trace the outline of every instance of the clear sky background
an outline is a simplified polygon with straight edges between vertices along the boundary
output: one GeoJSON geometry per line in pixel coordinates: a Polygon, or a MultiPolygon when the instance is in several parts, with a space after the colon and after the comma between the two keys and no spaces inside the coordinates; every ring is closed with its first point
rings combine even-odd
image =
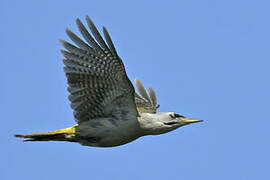
{"type": "Polygon", "coordinates": [[[269,140],[270,120],[269,116],[270,98],[269,94],[270,62],[269,44],[270,40],[269,1],[233,0],[219,1],[215,0],[153,1],[40,1],[33,1],[6,0],[1,2],[0,13],[1,17],[0,74],[1,86],[0,90],[1,128],[0,142],[1,146],[0,180],[25,179],[29,180],[78,179],[107,179],[114,180],[163,179],[229,180],[269,179],[270,161],[270,147],[269,140]],[[12,136],[16,134],[53,130],[74,125],[72,111],[69,105],[66,80],[64,73],[58,38],[68,39],[65,33],[66,27],[78,33],[75,21],[78,16],[85,24],[85,15],[89,15],[99,29],[104,25],[109,31],[117,49],[125,64],[129,78],[133,81],[137,76],[146,86],[150,85],[156,90],[160,107],[159,111],[174,111],[189,117],[204,119],[204,122],[184,127],[164,135],[143,137],[129,144],[112,148],[85,147],[75,143],[49,142],[24,143],[12,136]]]}

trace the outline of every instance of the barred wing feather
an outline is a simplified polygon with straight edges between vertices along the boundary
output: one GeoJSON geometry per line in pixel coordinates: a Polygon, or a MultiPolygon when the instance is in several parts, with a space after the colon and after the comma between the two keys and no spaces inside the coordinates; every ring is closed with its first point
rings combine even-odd
{"type": "Polygon", "coordinates": [[[68,83],[69,99],[71,102],[71,106],[74,111],[74,117],[78,123],[95,118],[104,117],[110,117],[112,116],[117,117],[123,114],[135,119],[138,115],[135,103],[135,93],[134,88],[127,76],[122,62],[116,51],[109,34],[105,27],[103,30],[106,42],[105,42],[95,26],[87,15],[86,21],[92,35],[88,32],[86,28],[78,18],[77,21],[77,26],[85,41],[84,41],[71,31],[67,29],[66,32],[69,37],[74,43],[75,45],[72,44],[63,40],[60,41],[66,50],[61,50],[64,57],[64,71],[65,71],[68,83]]]}

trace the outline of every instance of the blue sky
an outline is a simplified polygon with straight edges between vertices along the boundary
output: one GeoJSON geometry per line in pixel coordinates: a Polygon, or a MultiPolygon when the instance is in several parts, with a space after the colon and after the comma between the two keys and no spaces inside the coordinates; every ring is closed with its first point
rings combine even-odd
{"type": "Polygon", "coordinates": [[[270,37],[269,12],[269,1],[234,0],[220,1],[209,0],[203,1],[193,0],[181,1],[55,1],[5,1],[1,5],[1,33],[0,74],[1,86],[0,90],[1,126],[1,151],[0,180],[27,179],[118,179],[203,179],[212,180],[243,179],[269,179],[270,156],[269,133],[270,122],[269,117],[270,93],[269,76],[270,59],[269,48],[270,37]],[[57,38],[68,39],[65,31],[66,27],[78,33],[75,21],[78,16],[84,22],[85,15],[89,15],[99,29],[105,25],[110,33],[117,49],[125,64],[129,78],[133,81],[136,76],[146,85],[150,85],[156,90],[161,111],[174,111],[189,117],[204,119],[204,122],[184,127],[164,135],[143,137],[129,144],[112,148],[103,148],[85,147],[75,143],[53,142],[23,143],[12,134],[38,132],[68,127],[75,124],[69,104],[66,79],[63,71],[62,56],[59,51],[61,46],[57,38]]]}

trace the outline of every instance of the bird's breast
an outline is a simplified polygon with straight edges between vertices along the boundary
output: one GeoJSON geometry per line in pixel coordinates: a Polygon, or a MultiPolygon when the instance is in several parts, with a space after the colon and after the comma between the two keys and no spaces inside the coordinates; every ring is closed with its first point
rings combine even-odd
{"type": "Polygon", "coordinates": [[[141,131],[137,121],[133,120],[119,120],[111,118],[106,118],[102,119],[95,119],[80,123],[76,128],[76,136],[78,137],[78,141],[83,145],[90,146],[105,147],[109,147],[122,145],[130,142],[140,137],[141,135],[141,131]]]}

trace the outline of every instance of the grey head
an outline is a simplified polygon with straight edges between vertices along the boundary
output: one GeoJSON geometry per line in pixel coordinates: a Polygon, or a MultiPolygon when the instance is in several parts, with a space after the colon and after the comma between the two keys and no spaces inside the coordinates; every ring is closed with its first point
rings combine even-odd
{"type": "Polygon", "coordinates": [[[153,114],[147,113],[141,113],[141,118],[139,118],[139,120],[141,127],[144,131],[145,135],[153,135],[166,133],[170,131],[174,130],[180,127],[194,123],[201,122],[204,120],[199,120],[195,119],[187,118],[185,116],[172,112],[162,112],[160,113],[153,114]]]}

